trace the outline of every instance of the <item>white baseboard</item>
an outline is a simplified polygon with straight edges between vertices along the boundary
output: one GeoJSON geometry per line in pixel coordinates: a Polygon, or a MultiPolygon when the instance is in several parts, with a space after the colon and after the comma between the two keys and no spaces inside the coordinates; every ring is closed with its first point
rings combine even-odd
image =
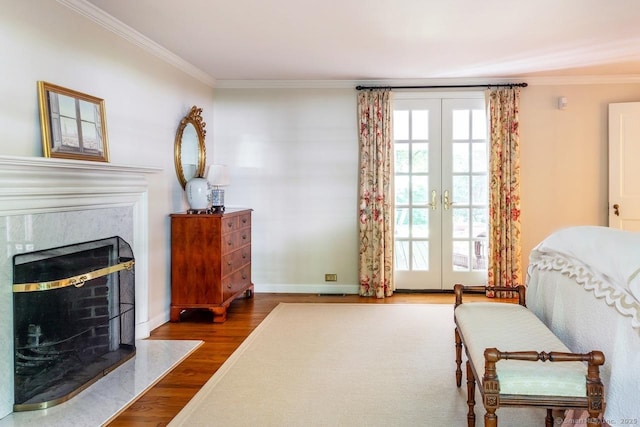
{"type": "MultiPolygon", "coordinates": [[[[161,313],[161,314],[154,317],[147,322],[149,331],[152,331],[162,325],[170,321],[170,310],[168,309],[161,313]]],[[[136,334],[137,336],[137,332],[136,330],[136,334]]],[[[149,336],[148,334],[147,337],[149,336]]]]}
{"type": "Polygon", "coordinates": [[[301,293],[324,294],[358,294],[359,289],[359,285],[341,284],[307,284],[303,285],[299,284],[257,284],[253,286],[256,293],[301,293]]]}

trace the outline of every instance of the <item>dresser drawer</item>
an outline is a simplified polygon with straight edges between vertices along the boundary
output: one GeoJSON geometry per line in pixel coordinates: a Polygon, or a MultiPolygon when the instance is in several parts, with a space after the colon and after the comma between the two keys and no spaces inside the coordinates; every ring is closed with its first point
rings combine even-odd
{"type": "Polygon", "coordinates": [[[239,228],[238,225],[239,216],[235,216],[227,217],[223,216],[222,220],[221,221],[221,234],[224,235],[230,234],[231,232],[235,231],[239,228]]]}
{"type": "Polygon", "coordinates": [[[240,249],[223,256],[222,260],[221,271],[222,277],[227,276],[234,271],[251,262],[251,246],[245,246],[240,249]]]}
{"type": "Polygon", "coordinates": [[[243,229],[228,234],[222,237],[222,246],[221,251],[223,255],[228,254],[242,247],[251,243],[251,231],[248,227],[247,229],[243,229]]]}
{"type": "Polygon", "coordinates": [[[232,216],[223,216],[221,223],[221,232],[224,236],[228,234],[243,228],[250,228],[251,224],[251,213],[249,212],[244,214],[232,216]]]}
{"type": "Polygon", "coordinates": [[[238,228],[242,228],[251,227],[251,214],[252,213],[248,212],[246,213],[241,215],[237,217],[238,223],[238,228]]]}
{"type": "Polygon", "coordinates": [[[228,276],[227,276],[222,279],[223,291],[223,299],[226,300],[245,287],[251,283],[251,265],[249,264],[244,266],[244,267],[228,276]]]}

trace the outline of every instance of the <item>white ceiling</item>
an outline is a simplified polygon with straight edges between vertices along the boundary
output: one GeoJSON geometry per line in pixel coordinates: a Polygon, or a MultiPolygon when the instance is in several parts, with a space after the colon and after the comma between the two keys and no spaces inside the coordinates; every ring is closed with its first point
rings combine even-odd
{"type": "Polygon", "coordinates": [[[398,80],[402,79],[503,78],[526,76],[640,75],[640,1],[634,0],[86,0],[217,80],[398,80]]]}

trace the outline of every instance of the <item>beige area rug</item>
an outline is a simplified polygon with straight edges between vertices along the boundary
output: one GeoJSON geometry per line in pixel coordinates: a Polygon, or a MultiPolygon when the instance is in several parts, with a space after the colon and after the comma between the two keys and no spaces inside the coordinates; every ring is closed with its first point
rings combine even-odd
{"type": "MultiPolygon", "coordinates": [[[[466,425],[466,385],[459,389],[455,385],[453,306],[430,304],[350,304],[338,303],[322,304],[288,303],[279,305],[252,333],[173,420],[169,426],[460,426],[466,425]]],[[[544,426],[545,411],[541,409],[501,408],[498,413],[501,426],[544,426]]],[[[483,409],[480,403],[476,407],[477,425],[482,425],[483,409]]]]}

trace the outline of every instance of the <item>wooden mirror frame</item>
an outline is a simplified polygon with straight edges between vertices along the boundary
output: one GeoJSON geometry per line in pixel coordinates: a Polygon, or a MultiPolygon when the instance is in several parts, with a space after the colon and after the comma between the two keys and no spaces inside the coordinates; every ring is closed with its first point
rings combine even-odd
{"type": "Polygon", "coordinates": [[[206,132],[205,128],[206,124],[201,117],[202,109],[195,106],[193,106],[187,116],[182,119],[176,133],[174,148],[174,159],[177,176],[182,188],[184,189],[188,180],[195,177],[202,177],[204,173],[206,160],[205,138],[206,132]],[[197,153],[193,156],[198,159],[195,168],[195,174],[192,176],[185,176],[185,170],[183,162],[183,144],[187,141],[183,140],[183,135],[185,130],[190,123],[194,127],[197,137],[197,153]]]}

